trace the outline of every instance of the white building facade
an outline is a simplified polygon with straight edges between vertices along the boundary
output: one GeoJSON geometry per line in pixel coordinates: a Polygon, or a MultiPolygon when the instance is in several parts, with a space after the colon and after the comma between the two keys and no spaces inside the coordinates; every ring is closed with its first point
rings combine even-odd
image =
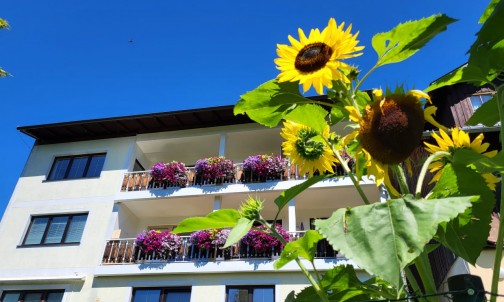
{"type": "MultiPolygon", "coordinates": [[[[230,106],[45,125],[19,127],[20,131],[35,138],[35,143],[0,224],[0,260],[0,302],[26,301],[119,301],[123,302],[152,301],[283,301],[292,290],[298,292],[309,284],[294,262],[277,271],[272,268],[276,253],[257,254],[243,246],[234,247],[225,256],[220,249],[203,252],[195,250],[184,235],[182,246],[170,259],[141,254],[135,246],[135,239],[141,231],[153,229],[170,230],[187,217],[204,216],[217,209],[236,208],[250,195],[265,200],[264,218],[273,219],[277,210],[274,200],[282,191],[305,181],[304,175],[298,175],[296,167],[290,165],[280,179],[248,183],[243,181],[240,163],[248,156],[258,154],[281,154],[280,128],[268,129],[253,123],[244,116],[234,116],[230,106]],[[190,167],[199,159],[222,155],[235,162],[235,174],[220,184],[197,184],[191,175],[185,187],[154,187],[150,181],[147,170],[157,162],[181,161],[190,167]]],[[[359,205],[359,197],[348,177],[342,176],[322,181],[295,198],[279,213],[280,222],[293,238],[302,236],[316,218],[325,218],[338,208],[359,205]]],[[[323,271],[349,261],[324,243],[318,245],[316,268],[323,271]]],[[[374,182],[363,182],[363,188],[372,200],[380,200],[379,192],[374,182]]]]}

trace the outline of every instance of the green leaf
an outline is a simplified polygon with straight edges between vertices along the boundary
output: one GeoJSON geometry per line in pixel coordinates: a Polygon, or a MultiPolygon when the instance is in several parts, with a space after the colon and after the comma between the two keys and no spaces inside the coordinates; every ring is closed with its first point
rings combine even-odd
{"type": "Polygon", "coordinates": [[[363,91],[357,91],[355,97],[356,97],[356,101],[358,105],[361,110],[365,108],[366,106],[372,102],[371,98],[367,92],[363,91]]]}
{"type": "Polygon", "coordinates": [[[423,91],[429,92],[442,87],[462,82],[474,84],[476,86],[480,86],[486,83],[487,79],[487,74],[479,66],[473,65],[465,65],[447,74],[433,82],[432,84],[423,91]]]}
{"type": "Polygon", "coordinates": [[[453,164],[448,164],[443,168],[441,177],[434,188],[431,195],[432,198],[439,198],[455,196],[480,195],[479,201],[473,203],[473,206],[467,209],[451,221],[442,223],[439,227],[436,237],[442,244],[467,261],[474,265],[482,250],[486,245],[490,227],[491,218],[490,214],[495,203],[495,197],[494,192],[490,190],[481,174],[465,166],[465,164],[454,164],[460,160],[455,160],[453,164]]]}
{"type": "Polygon", "coordinates": [[[242,237],[244,237],[251,228],[252,228],[254,221],[243,217],[238,220],[238,222],[236,225],[231,231],[229,235],[223,248],[226,248],[240,241],[242,237]]]}
{"type": "Polygon", "coordinates": [[[330,117],[330,124],[331,126],[336,124],[340,122],[345,119],[347,119],[349,114],[347,110],[344,108],[344,104],[340,102],[341,103],[337,103],[331,108],[330,117]]]}
{"type": "Polygon", "coordinates": [[[207,229],[213,229],[228,228],[236,226],[240,217],[240,215],[238,211],[234,209],[222,209],[213,212],[204,217],[195,217],[187,218],[180,222],[176,228],[171,232],[176,233],[184,233],[207,229]]]}
{"type": "Polygon", "coordinates": [[[317,176],[314,176],[309,178],[305,181],[302,183],[288,189],[284,191],[276,198],[274,202],[278,207],[278,211],[282,210],[285,205],[299,194],[309,187],[318,182],[332,176],[333,175],[321,175],[317,176]]]}
{"type": "Polygon", "coordinates": [[[480,18],[478,22],[480,24],[485,22],[492,13],[493,12],[495,7],[500,0],[492,0],[489,4],[480,18]]]}
{"type": "Polygon", "coordinates": [[[499,120],[499,113],[497,101],[497,97],[493,97],[493,98],[484,103],[479,107],[466,123],[468,125],[476,125],[481,123],[486,126],[494,126],[499,120]]]}
{"type": "Polygon", "coordinates": [[[422,252],[426,244],[434,235],[439,224],[455,217],[471,205],[471,201],[478,197],[452,197],[443,199],[427,200],[413,200],[411,196],[406,196],[402,198],[390,200],[384,203],[377,203],[370,205],[358,206],[351,209],[340,209],[333,213],[329,219],[323,220],[316,220],[315,224],[320,233],[324,236],[335,249],[340,251],[347,257],[369,273],[380,277],[398,287],[401,282],[401,271],[422,252]]]}
{"type": "Polygon", "coordinates": [[[389,32],[376,34],[372,39],[372,45],[378,55],[378,60],[377,65],[379,66],[387,64],[400,62],[408,58],[418,51],[428,42],[438,34],[446,30],[447,25],[457,21],[443,14],[439,14],[415,21],[411,21],[398,25],[389,32]]]}
{"type": "Polygon", "coordinates": [[[485,11],[484,15],[488,14],[485,21],[477,35],[477,39],[476,40],[471,47],[469,51],[472,57],[474,51],[475,51],[483,45],[487,45],[491,46],[504,39],[504,1],[500,1],[497,3],[491,3],[485,11]]]}
{"type": "Polygon", "coordinates": [[[300,95],[298,82],[284,82],[280,83],[276,80],[271,80],[261,85],[255,89],[244,94],[234,107],[234,115],[246,114],[253,120],[263,125],[270,127],[275,127],[284,117],[289,112],[296,107],[295,103],[301,99],[309,101],[300,95]]]}
{"type": "Polygon", "coordinates": [[[323,237],[316,231],[308,230],[303,237],[300,238],[295,241],[289,242],[285,245],[283,251],[282,249],[281,257],[274,262],[274,267],[277,271],[279,269],[291,261],[299,257],[309,260],[310,262],[313,261],[315,253],[317,248],[317,244],[323,237]]]}
{"type": "Polygon", "coordinates": [[[318,132],[321,135],[327,125],[325,118],[326,119],[328,112],[319,105],[309,104],[305,104],[303,105],[299,105],[289,113],[285,117],[285,119],[307,126],[318,132]]]}
{"type": "MultiPolygon", "coordinates": [[[[378,278],[372,278],[362,282],[358,277],[352,265],[341,265],[333,268],[325,273],[319,285],[322,289],[328,293],[329,301],[350,302],[358,302],[372,300],[380,300],[383,298],[393,299],[397,297],[396,292],[390,284],[378,278]],[[383,295],[378,294],[383,292],[383,295]]],[[[299,302],[304,302],[321,301],[313,287],[307,287],[300,292],[292,301],[299,302]]]]}

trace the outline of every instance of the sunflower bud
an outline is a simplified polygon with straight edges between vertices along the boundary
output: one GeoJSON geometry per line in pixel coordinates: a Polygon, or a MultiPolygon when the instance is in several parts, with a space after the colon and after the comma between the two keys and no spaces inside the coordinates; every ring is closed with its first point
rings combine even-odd
{"type": "Polygon", "coordinates": [[[238,210],[241,216],[250,220],[260,220],[261,217],[260,212],[262,211],[264,202],[259,199],[255,199],[250,196],[249,196],[247,200],[244,201],[241,205],[239,210],[238,210]]]}

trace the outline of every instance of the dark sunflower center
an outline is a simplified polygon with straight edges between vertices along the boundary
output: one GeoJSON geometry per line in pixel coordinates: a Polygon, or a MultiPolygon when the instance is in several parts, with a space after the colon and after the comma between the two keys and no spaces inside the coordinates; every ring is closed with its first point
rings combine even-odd
{"type": "Polygon", "coordinates": [[[412,96],[394,95],[386,99],[385,103],[380,108],[380,102],[375,102],[367,113],[363,120],[359,134],[360,139],[363,146],[371,155],[374,158],[385,164],[396,164],[405,160],[419,145],[423,129],[424,122],[423,111],[420,104],[412,96]]]}
{"type": "Polygon", "coordinates": [[[318,70],[325,66],[330,59],[333,51],[330,46],[320,42],[308,44],[300,51],[296,57],[295,64],[296,69],[302,72],[313,72],[318,70]]]}
{"type": "Polygon", "coordinates": [[[311,129],[302,129],[297,133],[298,139],[295,144],[296,150],[300,156],[304,159],[309,160],[316,160],[320,158],[323,154],[324,150],[324,145],[322,142],[318,142],[311,139],[316,136],[317,136],[317,132],[311,129]]]}

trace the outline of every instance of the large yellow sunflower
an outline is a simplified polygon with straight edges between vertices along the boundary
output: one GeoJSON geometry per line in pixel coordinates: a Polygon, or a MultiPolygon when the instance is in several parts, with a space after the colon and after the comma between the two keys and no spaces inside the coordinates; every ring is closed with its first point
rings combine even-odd
{"type": "Polygon", "coordinates": [[[375,101],[366,107],[365,111],[362,115],[355,107],[349,106],[345,107],[350,114],[350,119],[359,124],[359,128],[348,135],[342,140],[344,145],[358,138],[357,154],[363,153],[366,160],[367,176],[374,176],[377,185],[385,183],[393,195],[399,195],[390,182],[388,171],[388,166],[398,164],[406,160],[413,151],[419,146],[425,121],[433,121],[434,110],[423,111],[420,99],[424,98],[430,102],[429,96],[421,91],[413,90],[404,93],[400,87],[394,93],[383,96],[382,90],[373,90],[375,101]]]}
{"type": "Polygon", "coordinates": [[[329,137],[329,128],[328,124],[321,135],[314,130],[306,126],[290,121],[286,121],[282,130],[281,135],[285,140],[282,144],[283,153],[290,158],[292,163],[298,165],[300,175],[308,172],[312,174],[317,170],[321,173],[328,171],[334,174],[333,165],[338,162],[331,149],[324,140],[329,137]]]}
{"type": "Polygon", "coordinates": [[[313,86],[318,94],[323,94],[323,87],[332,88],[332,81],[335,80],[349,81],[344,72],[350,70],[350,66],[340,60],[358,56],[362,54],[358,52],[363,49],[363,46],[357,46],[358,42],[357,38],[358,32],[354,36],[350,32],[353,25],[349,25],[344,31],[344,22],[337,26],[335,19],[331,18],[328,23],[328,25],[321,33],[319,29],[312,29],[308,38],[300,27],[298,30],[299,41],[289,35],[288,38],[292,46],[281,44],[277,44],[277,51],[279,58],[274,60],[278,68],[281,72],[278,76],[279,82],[291,81],[292,82],[299,81],[303,86],[304,93],[313,86]]]}
{"type": "MultiPolygon", "coordinates": [[[[472,150],[487,157],[492,158],[497,154],[497,150],[486,152],[489,146],[489,143],[483,143],[484,135],[481,133],[471,142],[468,134],[462,130],[455,128],[451,130],[451,137],[444,131],[440,128],[440,135],[433,133],[432,136],[436,141],[438,145],[435,145],[425,142],[427,152],[434,153],[440,151],[452,153],[457,149],[467,149],[472,150]]],[[[429,169],[431,173],[435,173],[431,182],[431,183],[439,180],[441,176],[441,170],[444,166],[446,162],[446,158],[438,158],[429,165],[429,169]]],[[[490,189],[495,191],[496,184],[501,180],[491,173],[484,173],[482,176],[490,189]]]]}

